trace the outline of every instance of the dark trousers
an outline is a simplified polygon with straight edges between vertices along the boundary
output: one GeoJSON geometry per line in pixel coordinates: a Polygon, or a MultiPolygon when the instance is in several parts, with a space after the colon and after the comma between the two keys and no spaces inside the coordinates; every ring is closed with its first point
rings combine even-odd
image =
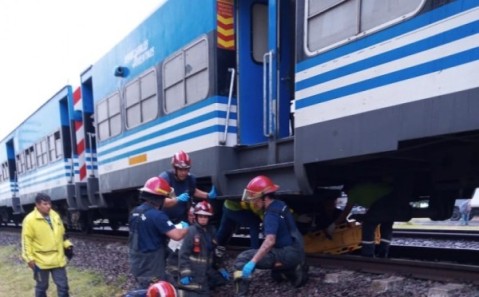
{"type": "MultiPolygon", "coordinates": [[[[256,268],[261,269],[274,269],[278,268],[285,269],[291,269],[295,268],[298,264],[302,263],[304,256],[304,251],[297,246],[289,246],[282,248],[274,248],[267,254],[256,264],[256,268]],[[276,266],[281,263],[281,267],[276,266]]],[[[237,271],[242,270],[244,265],[251,260],[257,251],[256,249],[251,249],[242,252],[238,256],[235,261],[234,265],[234,269],[237,271]]]]}
{"type": "Polygon", "coordinates": [[[53,280],[57,287],[57,297],[69,297],[69,291],[68,280],[66,271],[65,266],[61,268],[47,269],[39,269],[34,273],[34,277],[36,281],[35,292],[35,297],[46,297],[47,295],[46,293],[48,289],[49,285],[49,275],[51,274],[53,280]]]}
{"type": "Polygon", "coordinates": [[[234,211],[227,208],[223,206],[223,211],[219,229],[218,230],[216,236],[218,245],[225,245],[233,233],[236,226],[241,226],[248,227],[250,235],[251,240],[250,244],[251,248],[255,249],[259,248],[260,244],[259,235],[260,230],[259,226],[261,221],[259,217],[251,211],[247,210],[240,210],[234,211]]]}
{"type": "Polygon", "coordinates": [[[362,225],[362,244],[361,255],[368,257],[372,257],[377,256],[383,258],[388,258],[389,249],[392,238],[392,231],[394,222],[374,222],[364,221],[362,225]],[[378,225],[380,225],[380,230],[381,238],[380,243],[377,250],[375,244],[375,231],[378,225]]]}
{"type": "Polygon", "coordinates": [[[371,257],[378,256],[376,257],[386,258],[388,257],[389,249],[392,238],[392,235],[394,220],[389,221],[382,219],[377,219],[383,217],[384,219],[384,214],[391,210],[391,203],[395,202],[388,196],[385,197],[380,199],[373,204],[367,212],[362,223],[362,245],[361,254],[367,257],[371,257]],[[381,240],[378,248],[376,250],[375,241],[375,231],[378,225],[380,226],[380,230],[381,240]]]}

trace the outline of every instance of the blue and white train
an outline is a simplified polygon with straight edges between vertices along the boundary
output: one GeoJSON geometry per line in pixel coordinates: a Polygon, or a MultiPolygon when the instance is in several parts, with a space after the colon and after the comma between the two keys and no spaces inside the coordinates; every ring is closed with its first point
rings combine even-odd
{"type": "Polygon", "coordinates": [[[312,212],[321,193],[336,186],[369,178],[394,178],[404,209],[398,209],[396,221],[425,216],[439,221],[451,217],[455,198],[469,196],[479,182],[479,0],[168,0],[101,58],[80,74],[80,88],[64,87],[0,143],[0,214],[3,222],[17,221],[33,207],[33,195],[40,190],[49,194],[70,225],[87,226],[96,219],[107,218],[114,229],[125,222],[129,210],[137,202],[138,188],[149,178],[170,167],[171,155],[180,150],[186,151],[193,159],[192,172],[197,176],[199,187],[207,191],[214,183],[223,198],[238,198],[249,180],[259,174],[267,175],[281,186],[279,194],[301,212],[312,212]],[[429,199],[429,208],[410,210],[409,203],[419,199],[429,199]]]}

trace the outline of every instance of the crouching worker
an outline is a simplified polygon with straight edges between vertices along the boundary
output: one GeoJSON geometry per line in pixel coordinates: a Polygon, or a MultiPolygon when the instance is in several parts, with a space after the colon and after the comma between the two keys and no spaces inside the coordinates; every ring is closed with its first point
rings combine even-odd
{"type": "Polygon", "coordinates": [[[195,223],[188,228],[188,233],[181,246],[179,254],[179,295],[190,297],[210,296],[210,289],[225,284],[230,277],[226,269],[223,267],[222,258],[215,253],[215,244],[213,240],[216,231],[214,226],[209,224],[209,220],[213,215],[213,209],[210,203],[206,201],[201,201],[195,205],[194,209],[195,219],[195,223]]]}
{"type": "Polygon", "coordinates": [[[242,200],[254,202],[256,208],[261,208],[265,210],[263,223],[264,235],[264,240],[259,249],[253,249],[247,250],[239,254],[234,264],[235,296],[239,297],[248,296],[248,289],[255,269],[271,269],[273,277],[277,280],[279,275],[290,281],[293,286],[298,287],[304,284],[307,280],[307,268],[304,262],[305,259],[303,239],[296,225],[290,210],[284,202],[279,200],[275,199],[275,193],[280,187],[275,184],[266,176],[257,176],[250,181],[244,191],[242,200]]]}
{"type": "Polygon", "coordinates": [[[165,254],[167,246],[167,239],[180,240],[187,234],[187,229],[178,229],[169,219],[162,209],[165,198],[170,196],[173,190],[165,179],[158,177],[152,177],[146,181],[144,187],[140,189],[140,199],[144,202],[133,210],[130,215],[129,224],[130,229],[129,240],[129,257],[130,269],[137,282],[138,289],[146,290],[151,283],[165,279],[165,254]]]}

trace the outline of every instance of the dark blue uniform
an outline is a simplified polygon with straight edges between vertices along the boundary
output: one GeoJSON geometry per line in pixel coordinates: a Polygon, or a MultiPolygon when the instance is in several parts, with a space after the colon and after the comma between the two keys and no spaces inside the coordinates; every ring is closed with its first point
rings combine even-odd
{"type": "MultiPolygon", "coordinates": [[[[174,188],[175,194],[178,196],[184,193],[188,193],[192,198],[194,194],[196,187],[196,179],[194,175],[189,174],[185,180],[181,181],[177,180],[174,172],[170,171],[164,171],[159,176],[167,180],[171,187],[174,188]]],[[[187,222],[187,214],[190,206],[189,202],[178,201],[177,204],[172,207],[162,209],[175,224],[181,221],[187,222]]]]}
{"type": "MultiPolygon", "coordinates": [[[[282,201],[278,200],[274,200],[268,207],[265,212],[263,224],[265,237],[270,234],[276,235],[276,242],[274,247],[256,264],[256,268],[261,269],[272,269],[277,268],[277,264],[280,263],[283,270],[289,270],[293,269],[304,261],[304,245],[302,236],[297,228],[292,215],[286,204],[282,201]]],[[[258,249],[251,249],[243,252],[238,256],[234,264],[235,270],[241,270],[246,263],[251,260],[256,253],[258,249]]]]}
{"type": "Polygon", "coordinates": [[[158,279],[165,279],[165,254],[167,239],[166,233],[175,228],[174,224],[170,221],[167,215],[163,212],[153,207],[146,203],[143,203],[132,211],[129,222],[130,229],[129,240],[129,259],[131,272],[139,284],[140,289],[146,289],[153,280],[158,279]]]}

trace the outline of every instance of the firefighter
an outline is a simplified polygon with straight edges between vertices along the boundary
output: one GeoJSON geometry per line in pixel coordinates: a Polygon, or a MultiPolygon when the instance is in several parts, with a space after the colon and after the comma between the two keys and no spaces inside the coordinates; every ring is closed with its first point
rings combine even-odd
{"type": "Polygon", "coordinates": [[[188,228],[188,234],[183,241],[179,254],[179,295],[191,297],[204,296],[209,296],[210,288],[225,284],[230,277],[229,273],[223,266],[222,257],[217,257],[215,253],[215,241],[214,243],[215,227],[208,222],[213,215],[213,209],[210,203],[206,201],[201,201],[195,205],[195,223],[188,228]]]}
{"type": "MultiPolygon", "coordinates": [[[[140,199],[145,201],[133,210],[130,216],[129,224],[130,228],[129,241],[129,259],[131,271],[138,285],[138,289],[147,289],[150,284],[156,281],[165,279],[165,258],[167,239],[180,240],[187,234],[187,228],[177,228],[169,219],[162,209],[165,198],[171,195],[172,191],[171,187],[165,179],[158,177],[152,177],[146,181],[144,187],[140,189],[140,199]]],[[[189,224],[184,222],[181,224],[185,227],[189,224]]]]}
{"type": "Polygon", "coordinates": [[[181,221],[187,221],[188,211],[190,204],[191,198],[194,197],[204,200],[214,200],[217,196],[216,190],[214,186],[211,188],[210,192],[204,192],[196,187],[196,177],[190,173],[191,165],[191,160],[188,154],[181,150],[174,154],[171,160],[172,170],[168,171],[163,171],[159,176],[165,179],[175,191],[176,195],[176,199],[166,199],[165,204],[165,208],[164,210],[170,218],[175,224],[181,221]]]}
{"type": "Polygon", "coordinates": [[[244,191],[242,199],[254,203],[256,208],[260,208],[264,209],[263,229],[264,235],[264,240],[259,249],[253,249],[247,250],[239,254],[234,263],[235,296],[248,296],[249,285],[252,279],[255,269],[271,269],[273,273],[280,271],[293,286],[298,287],[304,284],[307,279],[307,267],[304,262],[305,258],[303,238],[296,225],[292,214],[288,207],[283,201],[277,200],[275,194],[279,188],[272,180],[265,176],[257,176],[249,182],[244,191]]]}

